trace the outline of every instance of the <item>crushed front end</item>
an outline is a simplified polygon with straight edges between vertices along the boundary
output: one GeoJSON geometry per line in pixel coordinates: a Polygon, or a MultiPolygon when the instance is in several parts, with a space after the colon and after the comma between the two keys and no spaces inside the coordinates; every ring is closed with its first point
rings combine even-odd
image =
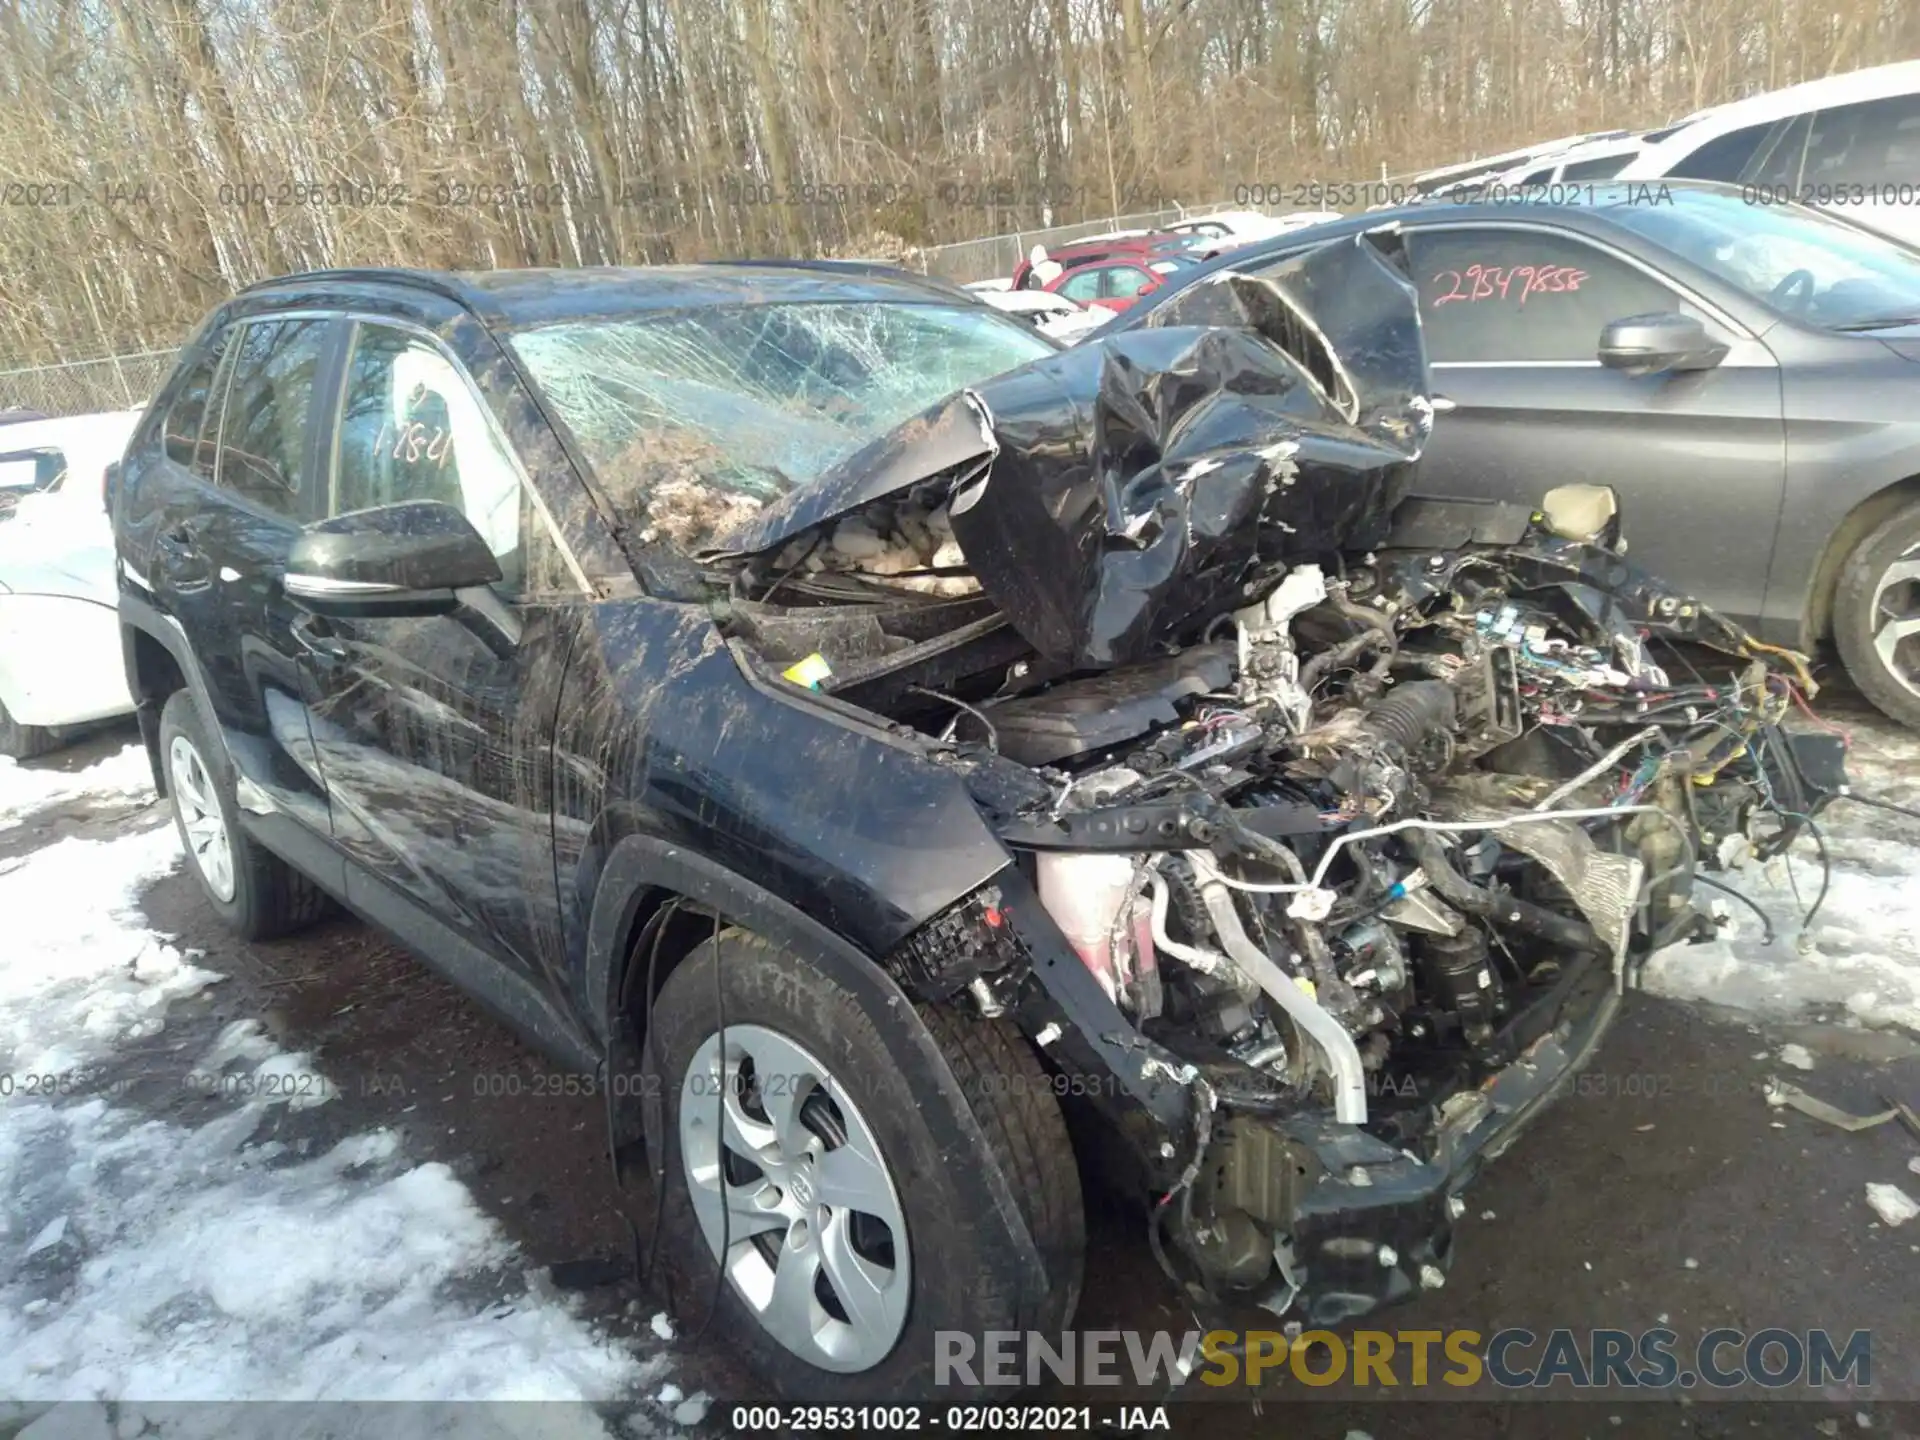
{"type": "Polygon", "coordinates": [[[1014,1017],[1074,1095],[1105,1114],[1122,1167],[1148,1203],[1147,1237],[1162,1265],[1196,1299],[1239,1296],[1317,1325],[1338,1322],[1444,1282],[1460,1189],[1591,1053],[1650,952],[1714,933],[1693,876],[1787,842],[1838,762],[1819,738],[1784,734],[1777,722],[1813,685],[1800,657],[1772,649],[1627,562],[1609,493],[1570,486],[1528,509],[1407,497],[1431,419],[1417,317],[1393,234],[1328,247],[1272,278],[1226,277],[1156,311],[1165,328],[1098,340],[960,395],[827,483],[767,509],[718,557],[737,654],[872,715],[959,777],[1009,853],[1005,870],[882,958],[912,995],[1014,1017]]]}
{"type": "Polygon", "coordinates": [[[998,743],[957,760],[1018,861],[992,888],[915,939],[895,961],[921,991],[1015,1012],[1065,1071],[1121,1080],[1084,1088],[1122,1114],[1153,1193],[1152,1239],[1165,1267],[1201,1298],[1239,1292],[1314,1324],[1332,1324],[1444,1282],[1458,1191],[1593,1052],[1641,962],[1657,947],[1712,935],[1716,920],[1694,903],[1694,871],[1786,843],[1785,795],[1812,795],[1838,760],[1827,740],[1778,728],[1805,669],[1634,570],[1600,538],[1566,538],[1592,497],[1561,494],[1547,516],[1410,501],[1403,535],[1454,529],[1463,543],[1439,549],[1381,547],[1333,576],[1306,564],[1206,641],[1170,658],[985,707],[998,743]],[[1141,717],[1136,737],[1110,741],[1117,711],[1141,717]]]}

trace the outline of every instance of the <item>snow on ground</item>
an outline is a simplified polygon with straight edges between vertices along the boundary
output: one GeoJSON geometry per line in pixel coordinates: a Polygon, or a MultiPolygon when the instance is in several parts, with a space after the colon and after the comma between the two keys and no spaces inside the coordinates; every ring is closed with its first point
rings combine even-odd
{"type": "Polygon", "coordinates": [[[0,756],[0,822],[11,822],[27,814],[82,795],[103,799],[134,798],[152,793],[151,767],[143,746],[130,744],[122,751],[74,773],[27,767],[8,757],[0,756]]]}
{"type": "MultiPolygon", "coordinates": [[[[0,1243],[0,1396],[12,1402],[249,1400],[530,1400],[575,1402],[538,1408],[541,1435],[607,1434],[588,1402],[643,1396],[661,1373],[584,1325],[539,1277],[519,1284],[516,1251],[445,1164],[412,1162],[393,1132],[360,1133],[314,1155],[251,1138],[272,1103],[325,1103],[326,1087],[243,1086],[256,1097],[195,1128],[146,1116],[98,1081],[117,1052],[164,1032],[169,1006],[221,980],[145,927],[136,897],[182,861],[171,824],[102,841],[67,839],[31,854],[0,877],[0,1243]]],[[[0,815],[29,814],[56,797],[135,794],[145,755],[137,745],[72,777],[0,767],[0,815]]],[[[308,1057],[281,1052],[257,1023],[231,1024],[195,1062],[195,1070],[270,1077],[313,1073],[308,1057]]],[[[29,1429],[92,1434],[86,1411],[61,1407],[29,1429]]],[[[204,1430],[215,1411],[198,1408],[188,1429],[204,1430]]],[[[399,1417],[370,1420],[384,1434],[399,1417]]]]}
{"type": "MultiPolygon", "coordinates": [[[[1812,928],[1803,936],[1802,917],[1820,889],[1821,865],[1814,841],[1803,835],[1789,854],[1762,869],[1751,864],[1721,877],[1762,905],[1773,921],[1775,940],[1766,946],[1757,919],[1736,901],[1728,901],[1734,922],[1732,932],[1706,945],[1670,947],[1651,958],[1643,979],[1648,990],[1682,999],[1703,1000],[1782,1020],[1830,1013],[1863,1024],[1920,1031],[1920,822],[1842,799],[1832,802],[1819,821],[1832,863],[1830,887],[1812,928]]],[[[1879,717],[1863,720],[1847,715],[1853,741],[1848,764],[1851,786],[1859,793],[1920,810],[1920,738],[1879,717]]]]}
{"type": "MultiPolygon", "coordinates": [[[[271,1104],[327,1104],[327,1085],[254,1084],[246,1102],[197,1127],[151,1117],[96,1083],[104,1067],[165,1032],[168,1009],[222,979],[147,927],[136,898],[182,860],[171,825],[136,829],[106,842],[71,837],[14,860],[0,874],[0,1394],[10,1402],[117,1401],[113,1411],[59,1407],[26,1429],[27,1437],[218,1431],[217,1413],[245,1427],[247,1411],[168,1410],[168,1401],[544,1400],[528,1417],[490,1408],[483,1424],[546,1436],[609,1434],[592,1401],[637,1405],[622,1427],[633,1434],[693,1422],[706,1397],[683,1398],[658,1357],[644,1363],[582,1322],[540,1276],[522,1278],[516,1251],[445,1164],[413,1162],[393,1132],[361,1133],[315,1153],[254,1137],[271,1104]]],[[[1796,846],[1792,881],[1782,864],[1729,877],[1772,915],[1778,936],[1770,947],[1739,906],[1728,937],[1653,957],[1647,988],[1785,1019],[1828,1009],[1867,1023],[1920,1028],[1920,822],[1838,801],[1823,819],[1834,870],[1818,923],[1799,946],[1801,909],[1820,884],[1812,843],[1796,846]]],[[[137,798],[149,785],[144,752],[136,746],[71,775],[0,763],[0,829],[59,802],[137,798]]],[[[1852,777],[1858,791],[1920,808],[1920,739],[1877,721],[1855,725],[1852,777]]],[[[316,1076],[310,1057],[283,1052],[256,1021],[230,1024],[195,1061],[195,1069],[266,1080],[316,1076]]],[[[474,1427],[474,1412],[371,1411],[367,1434],[474,1427]]],[[[31,1415],[0,1404],[0,1432],[31,1415]]],[[[304,1410],[281,1418],[289,1435],[313,1422],[304,1410]]]]}

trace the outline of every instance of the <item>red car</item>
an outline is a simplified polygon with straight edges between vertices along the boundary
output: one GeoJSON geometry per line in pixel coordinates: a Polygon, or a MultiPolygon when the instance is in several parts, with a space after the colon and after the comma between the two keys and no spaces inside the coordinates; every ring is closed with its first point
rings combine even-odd
{"type": "Polygon", "coordinates": [[[1040,288],[1087,306],[1118,312],[1129,308],[1137,299],[1158,289],[1168,275],[1198,265],[1198,259],[1190,255],[1150,252],[1078,265],[1059,274],[1040,288]]]}
{"type": "MultiPolygon", "coordinates": [[[[1036,248],[1041,265],[1057,265],[1068,271],[1098,262],[1129,260],[1135,261],[1209,250],[1219,243],[1209,237],[1163,232],[1144,232],[1137,234],[1076,241],[1049,251],[1036,248]]],[[[1033,255],[1017,264],[1011,279],[1011,289],[1052,288],[1037,275],[1033,255]]]]}

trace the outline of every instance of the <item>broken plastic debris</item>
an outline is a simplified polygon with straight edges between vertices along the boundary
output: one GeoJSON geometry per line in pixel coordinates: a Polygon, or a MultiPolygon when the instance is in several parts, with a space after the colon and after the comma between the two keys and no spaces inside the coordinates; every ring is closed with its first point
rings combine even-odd
{"type": "Polygon", "coordinates": [[[792,665],[782,672],[783,678],[793,683],[817,690],[821,682],[832,676],[831,666],[822,654],[815,652],[792,665]]]}
{"type": "Polygon", "coordinates": [[[1796,1043],[1790,1043],[1782,1046],[1778,1056],[1781,1063],[1802,1071],[1811,1071],[1814,1067],[1814,1060],[1812,1054],[1806,1047],[1796,1043]]]}
{"type": "Polygon", "coordinates": [[[1899,1108],[1893,1108],[1871,1115],[1864,1116],[1852,1114],[1808,1094],[1798,1087],[1775,1078],[1769,1078],[1763,1093],[1769,1105],[1788,1107],[1826,1124],[1851,1132],[1869,1129],[1899,1117],[1899,1108]]]}
{"type": "Polygon", "coordinates": [[[1897,1185],[1869,1182],[1865,1185],[1867,1202],[1884,1223],[1891,1227],[1900,1225],[1920,1214],[1920,1206],[1897,1185]]]}

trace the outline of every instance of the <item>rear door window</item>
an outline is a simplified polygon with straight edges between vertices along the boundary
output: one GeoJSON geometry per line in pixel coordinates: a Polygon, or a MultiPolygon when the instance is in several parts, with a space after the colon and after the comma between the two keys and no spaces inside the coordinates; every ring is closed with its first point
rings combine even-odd
{"type": "Polygon", "coordinates": [[[1814,119],[1802,183],[1809,185],[1880,185],[1889,182],[1911,182],[1920,176],[1920,95],[1904,95],[1824,110],[1814,119]]]}
{"type": "Polygon", "coordinates": [[[1798,183],[1802,162],[1806,151],[1812,116],[1802,113],[1783,126],[1776,126],[1757,149],[1738,179],[1750,184],[1792,188],[1798,183]]]}
{"type": "Polygon", "coordinates": [[[314,392],[321,374],[331,321],[316,318],[263,321],[249,324],[239,336],[222,422],[216,482],[219,486],[270,512],[294,517],[300,514],[312,423],[314,392]]]}
{"type": "Polygon", "coordinates": [[[1060,285],[1058,292],[1067,298],[1084,304],[1100,296],[1104,277],[1106,273],[1104,269],[1094,268],[1076,273],[1060,285]]]}
{"type": "Polygon", "coordinates": [[[1490,228],[1416,232],[1411,238],[1411,251],[1430,361],[1437,363],[1595,362],[1601,329],[1611,320],[1679,307],[1678,297],[1668,287],[1627,263],[1574,237],[1542,231],[1490,228]]]}

